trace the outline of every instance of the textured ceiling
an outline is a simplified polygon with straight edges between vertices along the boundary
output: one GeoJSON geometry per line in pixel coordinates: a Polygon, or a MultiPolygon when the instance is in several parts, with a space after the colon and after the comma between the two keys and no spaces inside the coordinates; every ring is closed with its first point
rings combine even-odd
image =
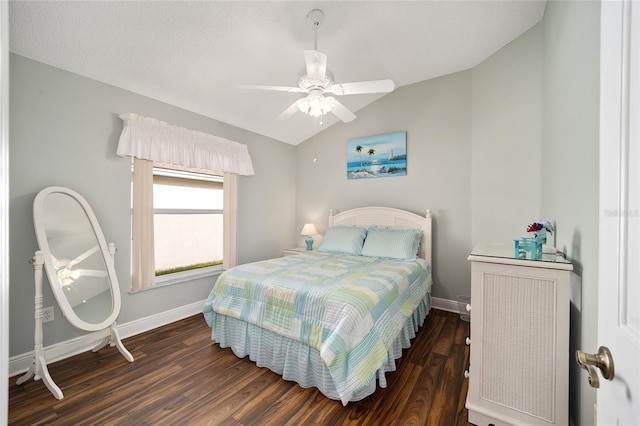
{"type": "MultiPolygon", "coordinates": [[[[338,83],[391,78],[399,87],[474,67],[540,21],[544,14],[545,0],[475,1],[254,1],[10,1],[10,50],[14,53],[75,73],[129,90],[203,115],[295,145],[312,136],[315,130],[314,119],[299,112],[287,121],[276,120],[277,116],[302,95],[296,93],[252,91],[237,88],[238,84],[296,86],[298,73],[304,66],[303,49],[313,49],[313,31],[304,18],[310,10],[318,8],[324,11],[324,21],[318,31],[318,50],[328,55],[328,66],[338,83]]],[[[354,112],[383,95],[344,95],[338,99],[354,112]]],[[[325,128],[338,121],[330,113],[325,119],[325,128]]]]}

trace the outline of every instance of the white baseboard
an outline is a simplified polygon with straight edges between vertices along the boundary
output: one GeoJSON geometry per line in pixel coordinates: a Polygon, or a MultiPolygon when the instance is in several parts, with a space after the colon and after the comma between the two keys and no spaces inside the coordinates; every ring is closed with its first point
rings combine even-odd
{"type": "Polygon", "coordinates": [[[123,324],[118,324],[118,330],[122,339],[140,334],[145,332],[180,320],[202,312],[206,300],[199,301],[164,312],[159,313],[123,324]]]}
{"type": "Polygon", "coordinates": [[[459,308],[459,303],[455,300],[451,300],[433,297],[431,299],[433,309],[437,309],[456,313],[460,313],[459,308]]]}
{"type": "MultiPolygon", "coordinates": [[[[197,314],[202,312],[205,300],[203,300],[183,306],[126,323],[118,325],[118,331],[122,340],[145,332],[197,314]]],[[[63,355],[53,356],[47,359],[47,363],[52,363],[91,350],[95,345],[94,341],[100,340],[102,336],[92,340],[86,336],[81,336],[76,338],[61,342],[45,347],[44,350],[53,353],[60,353],[63,355]]],[[[29,352],[24,354],[14,356],[9,359],[9,378],[20,374],[26,372],[31,365],[33,353],[29,352]]]]}

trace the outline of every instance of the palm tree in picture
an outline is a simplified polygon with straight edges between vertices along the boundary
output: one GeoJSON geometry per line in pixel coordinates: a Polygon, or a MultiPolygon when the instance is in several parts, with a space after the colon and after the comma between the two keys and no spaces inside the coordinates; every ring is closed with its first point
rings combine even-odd
{"type": "Polygon", "coordinates": [[[363,147],[361,145],[357,145],[355,149],[355,151],[359,154],[360,160],[360,164],[361,170],[363,169],[362,158],[362,151],[363,147]]]}
{"type": "Polygon", "coordinates": [[[370,160],[371,162],[371,158],[375,153],[375,149],[371,148],[370,148],[368,152],[369,158],[370,156],[370,160]]]}

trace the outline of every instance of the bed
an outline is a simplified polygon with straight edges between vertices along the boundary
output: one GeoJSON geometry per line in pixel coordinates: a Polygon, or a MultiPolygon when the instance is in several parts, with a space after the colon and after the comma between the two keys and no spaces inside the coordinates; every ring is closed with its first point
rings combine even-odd
{"type": "Polygon", "coordinates": [[[351,401],[358,401],[375,392],[377,386],[386,387],[385,373],[396,370],[395,360],[400,358],[424,320],[430,308],[432,231],[430,210],[423,216],[397,209],[382,207],[365,207],[329,215],[329,225],[319,250],[242,265],[229,269],[219,276],[203,308],[205,320],[212,329],[212,339],[224,348],[230,348],[240,358],[247,356],[260,367],[266,367],[288,380],[297,382],[303,388],[316,387],[328,398],[339,400],[345,405],[351,401]]]}

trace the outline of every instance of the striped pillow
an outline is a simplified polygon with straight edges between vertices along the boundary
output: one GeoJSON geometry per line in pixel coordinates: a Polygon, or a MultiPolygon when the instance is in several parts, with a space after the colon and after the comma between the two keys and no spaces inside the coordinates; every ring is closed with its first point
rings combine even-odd
{"type": "Polygon", "coordinates": [[[415,260],[416,258],[421,238],[422,238],[422,231],[418,229],[408,228],[383,228],[373,227],[368,230],[361,255],[365,256],[387,258],[403,260],[415,260]]]}

